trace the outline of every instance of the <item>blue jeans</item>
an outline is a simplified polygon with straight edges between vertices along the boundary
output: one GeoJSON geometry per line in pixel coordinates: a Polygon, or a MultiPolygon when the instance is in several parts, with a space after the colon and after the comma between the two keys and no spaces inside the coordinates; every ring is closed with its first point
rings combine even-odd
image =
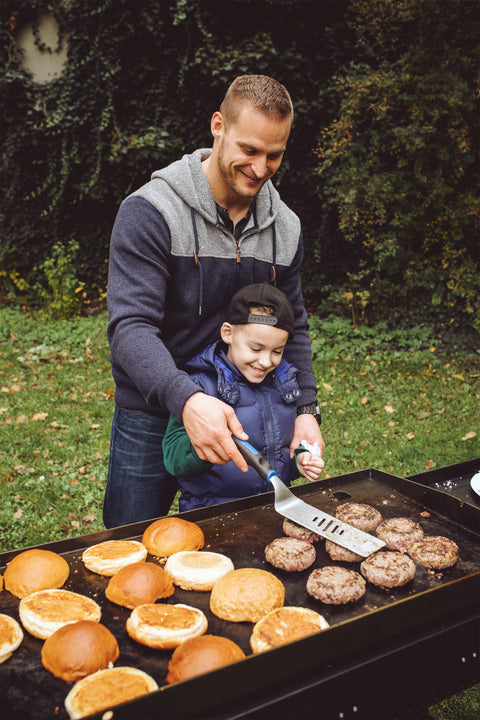
{"type": "Polygon", "coordinates": [[[109,528],[167,515],[177,490],[177,480],[164,469],[162,442],[169,419],[159,418],[139,411],[130,411],[116,407],[114,413],[112,424],[108,478],[104,499],[103,516],[105,526],[109,528]]]}

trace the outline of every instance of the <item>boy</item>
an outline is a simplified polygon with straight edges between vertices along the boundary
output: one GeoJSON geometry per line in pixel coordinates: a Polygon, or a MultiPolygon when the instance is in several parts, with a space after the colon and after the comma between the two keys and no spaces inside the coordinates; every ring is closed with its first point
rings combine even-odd
{"type": "MultiPolygon", "coordinates": [[[[220,328],[221,341],[209,345],[187,364],[187,369],[195,383],[207,394],[214,396],[231,405],[249,437],[249,442],[260,451],[287,486],[294,476],[289,447],[294,431],[297,403],[301,394],[296,378],[297,370],[282,357],[288,340],[294,334],[294,315],[292,307],[285,294],[273,286],[266,283],[247,285],[234,295],[230,304],[227,319],[220,328]]],[[[225,464],[215,464],[199,459],[181,422],[171,415],[163,442],[164,462],[168,472],[177,476],[181,493],[179,505],[180,512],[268,491],[272,488],[252,467],[245,474],[231,461],[225,464]]],[[[310,480],[318,479],[324,464],[323,460],[300,447],[296,452],[296,465],[300,474],[310,480]]]]}

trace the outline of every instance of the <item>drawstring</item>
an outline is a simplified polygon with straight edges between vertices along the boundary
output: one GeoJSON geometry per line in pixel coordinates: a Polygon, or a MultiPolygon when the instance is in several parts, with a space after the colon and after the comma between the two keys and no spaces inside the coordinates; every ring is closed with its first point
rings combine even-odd
{"type": "Polygon", "coordinates": [[[195,265],[198,267],[200,275],[199,302],[198,315],[200,316],[202,313],[203,295],[203,270],[202,265],[199,258],[199,244],[197,227],[195,217],[194,209],[191,207],[191,216],[194,234],[195,243],[194,256],[195,265]]]}
{"type": "Polygon", "coordinates": [[[273,234],[272,241],[272,262],[271,271],[272,271],[270,280],[276,287],[276,230],[275,221],[273,221],[272,230],[273,234]]]}
{"type": "MultiPolygon", "coordinates": [[[[197,227],[195,217],[195,213],[193,208],[191,208],[191,217],[194,235],[195,244],[194,253],[194,259],[196,267],[198,267],[200,275],[199,302],[198,313],[199,317],[202,313],[203,295],[203,270],[199,255],[199,244],[197,227]]],[[[272,261],[270,282],[276,287],[276,231],[275,220],[272,225],[272,261]]]]}

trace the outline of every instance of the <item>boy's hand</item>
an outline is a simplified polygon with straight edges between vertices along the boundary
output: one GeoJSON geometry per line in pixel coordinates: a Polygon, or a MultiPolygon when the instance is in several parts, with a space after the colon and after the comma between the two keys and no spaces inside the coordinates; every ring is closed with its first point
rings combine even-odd
{"type": "Polygon", "coordinates": [[[182,421],[189,437],[200,459],[208,461],[214,464],[224,464],[231,460],[244,472],[248,472],[248,465],[233,441],[232,434],[244,440],[248,440],[248,436],[244,431],[233,409],[227,404],[216,398],[209,396],[202,392],[192,394],[185,404],[182,413],[182,421]]]}
{"type": "Polygon", "coordinates": [[[318,479],[324,466],[324,462],[322,458],[318,456],[315,456],[308,452],[304,452],[297,454],[296,459],[297,467],[301,475],[308,479],[310,482],[318,479]]]}

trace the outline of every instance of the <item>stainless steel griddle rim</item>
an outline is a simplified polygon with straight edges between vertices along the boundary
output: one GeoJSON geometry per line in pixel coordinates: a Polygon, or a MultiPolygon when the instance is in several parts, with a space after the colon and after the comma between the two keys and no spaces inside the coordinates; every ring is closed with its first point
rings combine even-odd
{"type": "MultiPolygon", "coordinates": [[[[389,605],[343,621],[321,632],[257,655],[249,655],[243,660],[183,682],[160,687],[158,691],[115,708],[114,720],[131,720],[133,709],[137,718],[174,718],[180,720],[191,718],[208,718],[208,712],[222,706],[235,708],[235,701],[250,695],[264,694],[271,689],[284,687],[307,673],[314,671],[320,673],[348,659],[350,665],[367,653],[398,640],[400,626],[402,640],[421,631],[433,637],[436,630],[466,616],[480,618],[480,608],[476,600],[480,593],[480,571],[464,578],[447,583],[439,588],[429,589],[395,602],[395,620],[393,624],[389,605]]],[[[96,720],[104,718],[105,711],[88,716],[96,720]]]]}

